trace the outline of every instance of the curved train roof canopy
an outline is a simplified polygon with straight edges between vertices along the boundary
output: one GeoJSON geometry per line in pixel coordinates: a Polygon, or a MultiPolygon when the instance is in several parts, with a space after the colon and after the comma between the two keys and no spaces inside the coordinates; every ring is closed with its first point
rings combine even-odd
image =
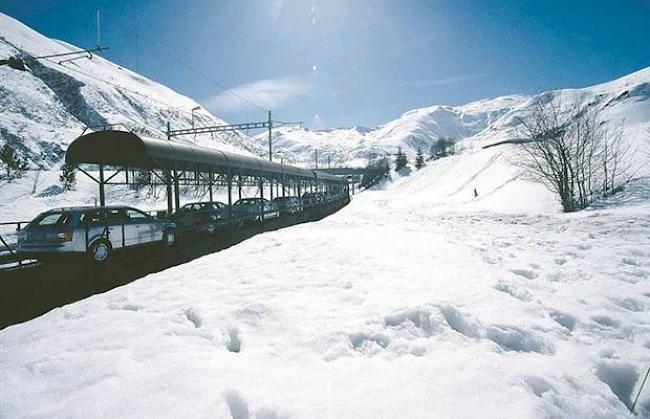
{"type": "Polygon", "coordinates": [[[321,172],[268,161],[261,159],[184,143],[144,138],[127,131],[107,131],[95,132],[80,136],[71,143],[66,152],[65,160],[67,164],[100,164],[113,166],[168,170],[209,172],[236,175],[272,177],[276,178],[287,177],[342,183],[346,182],[343,177],[335,176],[321,172]]]}

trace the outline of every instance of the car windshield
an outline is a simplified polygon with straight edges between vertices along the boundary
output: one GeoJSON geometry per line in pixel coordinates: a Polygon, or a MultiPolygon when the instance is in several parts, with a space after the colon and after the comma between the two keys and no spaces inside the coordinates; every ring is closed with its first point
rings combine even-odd
{"type": "Polygon", "coordinates": [[[245,199],[237,202],[236,205],[253,205],[258,203],[259,201],[256,199],[245,199]]]}
{"type": "Polygon", "coordinates": [[[62,211],[57,211],[55,212],[51,212],[45,213],[41,215],[35,220],[34,219],[33,225],[38,227],[59,226],[67,225],[70,220],[70,213],[62,211]]]}

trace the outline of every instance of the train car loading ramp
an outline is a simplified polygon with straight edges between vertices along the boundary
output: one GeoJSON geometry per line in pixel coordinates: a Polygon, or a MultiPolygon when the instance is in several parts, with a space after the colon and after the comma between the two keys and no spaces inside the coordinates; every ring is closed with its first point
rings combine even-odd
{"type": "Polygon", "coordinates": [[[137,182],[133,175],[129,178],[129,173],[136,169],[147,173],[148,184],[165,185],[167,193],[167,212],[171,213],[180,207],[179,185],[208,186],[211,200],[213,184],[227,186],[228,194],[228,204],[233,205],[233,185],[239,188],[240,194],[242,185],[257,185],[260,189],[260,197],[264,198],[264,185],[269,186],[269,197],[273,199],[273,188],[275,184],[277,196],[281,185],[283,196],[287,190],[299,196],[304,192],[319,191],[334,191],[349,197],[349,186],[346,178],[321,172],[223,151],[213,148],[201,147],[193,144],[145,138],[128,131],[107,130],[94,132],[80,136],[69,145],[65,158],[67,164],[75,167],[99,184],[99,205],[105,205],[105,185],[116,185],[133,184],[137,182]],[[90,164],[98,166],[98,175],[91,174],[80,165],[90,164]],[[106,171],[111,169],[113,173],[106,177],[106,171]]]}

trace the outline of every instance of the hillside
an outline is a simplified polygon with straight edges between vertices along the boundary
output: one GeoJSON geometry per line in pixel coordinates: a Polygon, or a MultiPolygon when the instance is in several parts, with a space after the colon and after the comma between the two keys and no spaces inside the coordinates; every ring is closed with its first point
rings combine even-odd
{"type": "Polygon", "coordinates": [[[477,149],[486,145],[513,138],[516,134],[521,119],[525,118],[535,104],[541,101],[550,101],[563,107],[571,107],[578,103],[587,103],[596,108],[604,110],[606,118],[613,124],[624,128],[628,139],[637,145],[650,127],[650,67],[649,67],[616,80],[587,88],[554,90],[531,96],[514,95],[482,100],[459,106],[434,106],[408,111],[398,118],[374,129],[343,129],[319,131],[302,130],[288,127],[277,130],[274,139],[276,146],[297,159],[313,164],[314,149],[318,149],[320,165],[326,164],[328,157],[333,164],[344,165],[362,165],[366,160],[392,154],[400,147],[412,158],[419,148],[426,154],[434,140],[444,136],[460,140],[459,148],[477,149]]]}
{"type": "MultiPolygon", "coordinates": [[[[0,65],[0,141],[11,143],[28,158],[32,166],[45,169],[58,167],[68,144],[88,126],[120,124],[137,133],[156,138],[164,138],[165,124],[170,121],[173,127],[189,127],[192,123],[192,109],[199,106],[195,101],[145,77],[96,55],[91,58],[59,64],[62,58],[27,61],[29,58],[80,50],[75,46],[48,38],[6,15],[2,15],[3,31],[0,40],[0,58],[19,56],[26,60],[28,69],[24,72],[0,65]]],[[[205,146],[249,154],[259,154],[261,149],[242,132],[212,136],[208,135],[176,139],[180,141],[193,141],[205,146]]],[[[226,122],[201,108],[194,113],[195,125],[220,125],[226,122]]]]}

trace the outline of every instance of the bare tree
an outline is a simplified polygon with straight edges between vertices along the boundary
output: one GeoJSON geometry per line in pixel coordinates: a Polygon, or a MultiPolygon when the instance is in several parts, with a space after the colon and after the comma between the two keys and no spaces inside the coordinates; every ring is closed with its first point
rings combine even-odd
{"type": "Polygon", "coordinates": [[[601,111],[590,106],[581,104],[568,108],[564,108],[551,102],[537,104],[528,117],[521,120],[522,125],[519,133],[520,153],[517,162],[527,177],[540,182],[557,195],[565,212],[573,212],[587,207],[594,199],[613,193],[629,181],[631,176],[629,162],[631,150],[623,140],[623,131],[619,128],[612,128],[604,118],[601,111]]]}

